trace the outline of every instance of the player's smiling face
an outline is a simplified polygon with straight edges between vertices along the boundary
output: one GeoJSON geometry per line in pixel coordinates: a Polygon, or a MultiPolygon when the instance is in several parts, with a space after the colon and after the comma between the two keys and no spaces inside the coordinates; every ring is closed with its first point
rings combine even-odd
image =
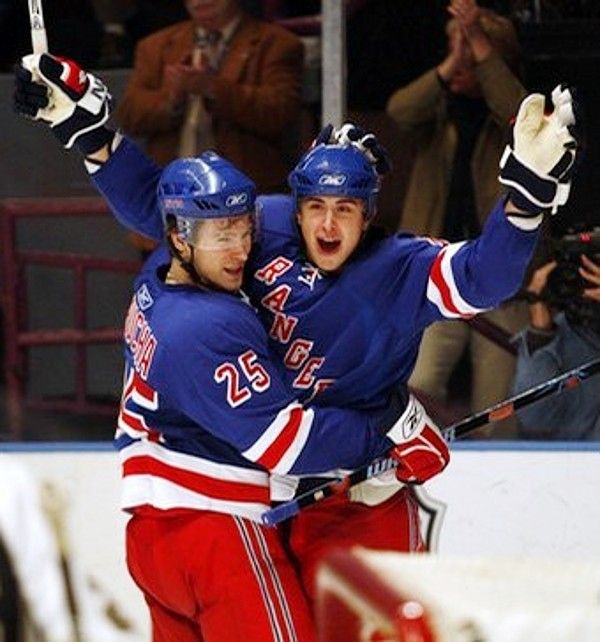
{"type": "Polygon", "coordinates": [[[323,271],[332,272],[339,270],[358,245],[368,224],[365,220],[364,213],[364,202],[360,199],[332,196],[316,196],[303,198],[300,202],[297,218],[309,260],[323,271]]]}
{"type": "Polygon", "coordinates": [[[198,228],[197,235],[193,243],[198,250],[194,254],[194,264],[197,272],[207,283],[227,291],[234,292],[240,289],[242,284],[244,268],[251,249],[252,237],[252,219],[250,215],[204,221],[198,228]]]}
{"type": "Polygon", "coordinates": [[[185,284],[193,284],[194,280],[181,262],[191,263],[200,281],[209,287],[234,293],[242,287],[244,268],[251,250],[253,231],[253,216],[249,214],[203,221],[196,224],[189,237],[183,238],[176,230],[170,231],[170,238],[175,248],[179,253],[181,261],[177,259],[172,260],[168,277],[172,283],[185,284]]]}

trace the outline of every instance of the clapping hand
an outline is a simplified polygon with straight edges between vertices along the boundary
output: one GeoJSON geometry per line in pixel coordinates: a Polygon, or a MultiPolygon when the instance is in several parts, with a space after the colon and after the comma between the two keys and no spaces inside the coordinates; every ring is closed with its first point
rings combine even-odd
{"type": "Polygon", "coordinates": [[[580,275],[592,286],[584,288],[583,293],[584,297],[600,303],[600,265],[597,264],[585,255],[580,256],[582,265],[579,269],[580,275]]]}

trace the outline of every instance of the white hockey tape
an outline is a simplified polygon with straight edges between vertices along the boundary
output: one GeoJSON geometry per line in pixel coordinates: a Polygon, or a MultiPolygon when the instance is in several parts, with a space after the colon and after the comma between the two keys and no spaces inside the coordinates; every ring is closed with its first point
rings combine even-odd
{"type": "Polygon", "coordinates": [[[48,46],[41,0],[28,0],[31,33],[31,37],[33,53],[39,54],[48,52],[48,46]]]}

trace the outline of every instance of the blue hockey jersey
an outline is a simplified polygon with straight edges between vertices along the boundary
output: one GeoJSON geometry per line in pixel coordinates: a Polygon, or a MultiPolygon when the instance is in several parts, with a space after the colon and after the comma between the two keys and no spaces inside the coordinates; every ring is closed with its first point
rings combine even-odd
{"type": "MultiPolygon", "coordinates": [[[[390,391],[405,383],[413,370],[423,329],[439,319],[468,318],[505,300],[519,289],[538,234],[518,229],[507,220],[500,202],[491,214],[480,237],[470,242],[448,244],[442,241],[401,234],[389,236],[367,233],[366,238],[339,275],[322,273],[305,258],[290,196],[260,196],[260,237],[251,258],[247,290],[269,335],[270,346],[283,363],[282,376],[294,398],[313,401],[321,407],[334,405],[358,409],[383,409],[389,403],[390,391]]],[[[156,188],[161,169],[144,156],[135,145],[125,139],[93,180],[111,206],[117,218],[128,227],[157,239],[162,237],[162,226],[156,198],[156,188]]]]}
{"type": "MultiPolygon", "coordinates": [[[[320,405],[332,404],[360,408],[378,407],[387,402],[390,389],[407,380],[414,366],[422,333],[429,324],[440,319],[467,318],[501,303],[518,290],[535,246],[537,233],[521,231],[509,222],[500,202],[489,216],[481,236],[473,241],[448,244],[442,241],[402,234],[380,237],[368,234],[361,246],[339,275],[329,275],[321,272],[304,257],[291,197],[282,196],[259,196],[260,218],[260,238],[251,257],[250,276],[246,288],[269,334],[272,348],[281,356],[286,382],[304,400],[316,398],[320,405]]],[[[161,170],[126,138],[105,166],[93,179],[120,221],[130,228],[157,239],[162,238],[162,226],[156,198],[156,187],[161,170]]]]}
{"type": "Polygon", "coordinates": [[[116,441],[122,460],[124,483],[123,508],[132,508],[146,504],[160,508],[185,507],[231,513],[257,520],[269,504],[268,471],[280,473],[311,473],[338,466],[351,468],[366,464],[393,445],[381,432],[381,423],[387,420],[385,414],[302,406],[283,382],[279,366],[272,361],[266,336],[255,311],[244,297],[187,286],[165,285],[159,274],[167,269],[155,257],[137,280],[124,328],[126,374],[116,441]]]}

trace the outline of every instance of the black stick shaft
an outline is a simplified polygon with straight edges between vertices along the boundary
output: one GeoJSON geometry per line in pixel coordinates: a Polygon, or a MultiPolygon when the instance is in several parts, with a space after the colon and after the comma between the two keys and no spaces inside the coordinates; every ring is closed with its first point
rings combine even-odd
{"type": "Polygon", "coordinates": [[[488,423],[492,423],[512,416],[518,410],[542,399],[579,385],[582,381],[600,372],[600,357],[584,364],[508,398],[487,409],[474,414],[446,428],[442,432],[446,440],[450,442],[467,434],[488,423]]]}

